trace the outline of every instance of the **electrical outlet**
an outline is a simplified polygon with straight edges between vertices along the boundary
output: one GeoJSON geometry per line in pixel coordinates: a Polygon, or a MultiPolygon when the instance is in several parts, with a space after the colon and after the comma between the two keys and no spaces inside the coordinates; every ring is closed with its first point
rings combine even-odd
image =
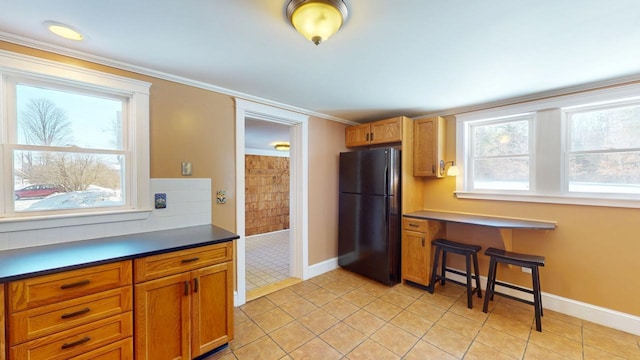
{"type": "Polygon", "coordinates": [[[530,268],[522,267],[521,268],[522,272],[527,273],[531,274],[530,273],[532,272],[530,268]]]}

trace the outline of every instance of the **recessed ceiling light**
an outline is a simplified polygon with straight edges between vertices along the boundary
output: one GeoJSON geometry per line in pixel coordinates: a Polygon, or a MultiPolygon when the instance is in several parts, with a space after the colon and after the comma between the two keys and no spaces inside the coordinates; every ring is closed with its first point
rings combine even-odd
{"type": "Polygon", "coordinates": [[[66,39],[77,41],[83,40],[83,35],[79,32],[71,27],[67,25],[55,22],[48,21],[44,23],[48,30],[57,35],[66,39]]]}

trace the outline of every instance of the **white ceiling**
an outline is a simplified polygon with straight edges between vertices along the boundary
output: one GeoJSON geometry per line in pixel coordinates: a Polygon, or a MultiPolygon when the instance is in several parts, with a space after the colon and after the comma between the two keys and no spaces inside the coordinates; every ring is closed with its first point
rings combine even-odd
{"type": "Polygon", "coordinates": [[[415,116],[462,108],[610,79],[640,74],[640,0],[630,0],[345,0],[351,15],[339,33],[318,47],[307,41],[287,23],[284,11],[287,0],[120,0],[98,1],[59,0],[0,0],[0,39],[54,51],[146,73],[198,84],[250,99],[259,99],[341,119],[367,121],[400,115],[415,116]],[[48,20],[66,23],[83,32],[87,39],[81,43],[60,39],[47,32],[42,23],[48,20]]]}

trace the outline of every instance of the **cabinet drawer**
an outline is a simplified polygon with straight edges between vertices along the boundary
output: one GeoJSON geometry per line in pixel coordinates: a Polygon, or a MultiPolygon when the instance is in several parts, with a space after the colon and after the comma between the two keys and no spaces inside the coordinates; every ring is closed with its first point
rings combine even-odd
{"type": "Polygon", "coordinates": [[[128,312],[81,326],[62,332],[21,344],[10,348],[10,360],[59,360],[71,358],[99,348],[112,343],[132,336],[133,331],[132,312],[128,312]]]}
{"type": "Polygon", "coordinates": [[[232,260],[233,256],[233,242],[224,243],[206,246],[151,256],[134,260],[134,271],[135,283],[156,279],[166,276],[180,273],[215,264],[232,260]]]}
{"type": "Polygon", "coordinates": [[[131,260],[113,263],[37,277],[9,283],[8,296],[9,309],[10,313],[17,311],[55,303],[128,285],[132,284],[132,277],[131,260]]]}
{"type": "Polygon", "coordinates": [[[403,227],[404,230],[408,230],[420,232],[426,232],[427,230],[427,221],[418,219],[408,218],[404,217],[402,221],[403,227]]]}
{"type": "Polygon", "coordinates": [[[70,329],[87,323],[132,310],[133,292],[131,285],[121,288],[49,305],[14,313],[9,315],[9,326],[12,330],[9,334],[9,345],[14,345],[58,332],[70,329]]]}
{"type": "Polygon", "coordinates": [[[128,338],[105,346],[70,359],[71,360],[133,360],[133,342],[132,338],[128,338]]]}

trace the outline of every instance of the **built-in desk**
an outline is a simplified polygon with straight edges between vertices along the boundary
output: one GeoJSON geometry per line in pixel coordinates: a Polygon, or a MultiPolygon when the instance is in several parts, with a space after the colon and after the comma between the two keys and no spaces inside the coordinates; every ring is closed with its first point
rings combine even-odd
{"type": "Polygon", "coordinates": [[[451,222],[456,223],[470,224],[498,228],[505,250],[512,251],[512,229],[519,229],[544,230],[554,230],[557,226],[557,222],[553,221],[523,219],[489,216],[476,214],[452,212],[428,210],[423,210],[404,214],[405,217],[420,219],[433,220],[447,223],[451,222]]]}

